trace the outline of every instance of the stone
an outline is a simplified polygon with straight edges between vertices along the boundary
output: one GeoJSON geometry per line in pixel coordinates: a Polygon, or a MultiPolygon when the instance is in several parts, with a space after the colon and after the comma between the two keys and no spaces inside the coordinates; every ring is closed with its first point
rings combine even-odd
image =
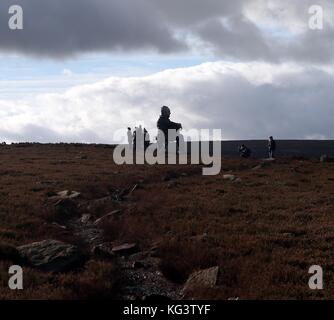
{"type": "Polygon", "coordinates": [[[109,222],[115,219],[116,218],[118,218],[121,212],[121,210],[117,210],[113,211],[96,220],[94,223],[94,225],[98,226],[102,226],[104,223],[109,222]]]}
{"type": "Polygon", "coordinates": [[[124,244],[114,247],[112,250],[113,253],[119,255],[123,256],[130,255],[131,255],[138,252],[139,250],[138,245],[134,243],[130,244],[126,243],[127,244],[124,244]]]}
{"type": "Polygon", "coordinates": [[[283,233],[282,235],[285,237],[295,237],[295,234],[293,233],[283,233]]]}
{"type": "Polygon", "coordinates": [[[215,286],[217,282],[219,270],[218,266],[207,269],[198,271],[197,271],[191,274],[183,288],[183,293],[185,293],[197,288],[211,288],[215,286]]]}
{"type": "Polygon", "coordinates": [[[81,194],[79,192],[75,191],[63,190],[65,191],[61,191],[57,193],[57,197],[58,197],[62,199],[73,199],[78,198],[81,194]]]}
{"type": "Polygon", "coordinates": [[[226,180],[234,181],[236,178],[236,176],[231,174],[225,174],[224,176],[223,174],[223,179],[226,180]]]}
{"type": "Polygon", "coordinates": [[[54,272],[54,273],[70,271],[82,265],[84,261],[84,256],[77,247],[69,244],[66,244],[60,241],[54,240],[44,240],[39,242],[36,242],[18,247],[17,249],[24,260],[25,259],[31,266],[46,272],[54,272]]]}

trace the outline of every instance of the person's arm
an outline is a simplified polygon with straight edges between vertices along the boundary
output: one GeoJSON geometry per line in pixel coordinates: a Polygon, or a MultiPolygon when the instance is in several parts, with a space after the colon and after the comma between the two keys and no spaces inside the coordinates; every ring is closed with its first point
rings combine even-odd
{"type": "Polygon", "coordinates": [[[169,121],[169,129],[179,130],[182,129],[182,125],[180,123],[176,123],[171,121],[169,121]]]}

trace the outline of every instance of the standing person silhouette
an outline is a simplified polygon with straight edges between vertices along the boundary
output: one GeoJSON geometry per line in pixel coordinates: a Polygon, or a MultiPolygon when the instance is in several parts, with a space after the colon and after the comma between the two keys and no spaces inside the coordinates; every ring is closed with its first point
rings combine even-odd
{"type": "Polygon", "coordinates": [[[133,133],[133,146],[135,152],[137,148],[137,133],[138,129],[136,126],[135,129],[133,133]]]}
{"type": "Polygon", "coordinates": [[[272,138],[274,137],[270,136],[268,142],[268,147],[269,157],[270,159],[274,159],[275,155],[276,147],[276,141],[272,138]]]}
{"type": "Polygon", "coordinates": [[[179,152],[179,148],[180,142],[183,143],[184,141],[183,137],[179,132],[182,128],[182,124],[173,122],[170,119],[171,112],[169,108],[170,107],[164,106],[161,109],[161,114],[159,119],[157,123],[157,126],[159,130],[158,138],[158,142],[159,148],[163,145],[164,145],[166,151],[168,151],[168,146],[169,142],[173,142],[176,141],[177,152],[179,152]],[[161,137],[162,135],[163,133],[163,137],[161,137]]]}
{"type": "Polygon", "coordinates": [[[133,137],[132,130],[129,126],[128,129],[127,134],[128,144],[130,148],[131,148],[133,144],[133,137]]]}

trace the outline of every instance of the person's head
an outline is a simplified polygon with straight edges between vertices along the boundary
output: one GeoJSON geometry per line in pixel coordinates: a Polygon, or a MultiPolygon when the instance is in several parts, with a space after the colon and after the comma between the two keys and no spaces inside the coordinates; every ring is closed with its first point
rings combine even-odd
{"type": "Polygon", "coordinates": [[[270,135],[269,140],[273,140],[273,137],[271,136],[270,135]]]}
{"type": "Polygon", "coordinates": [[[171,114],[171,112],[169,108],[170,107],[164,106],[161,108],[161,115],[165,117],[168,117],[169,118],[171,114]]]}
{"type": "Polygon", "coordinates": [[[131,129],[132,128],[128,127],[128,131],[131,131],[131,129]]]}

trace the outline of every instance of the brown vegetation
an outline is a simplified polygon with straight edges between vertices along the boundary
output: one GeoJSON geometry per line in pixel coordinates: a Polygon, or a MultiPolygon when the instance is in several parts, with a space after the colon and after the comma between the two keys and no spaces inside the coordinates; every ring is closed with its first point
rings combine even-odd
{"type": "Polygon", "coordinates": [[[61,240],[87,249],[80,239],[70,230],[61,228],[54,223],[56,212],[50,200],[55,193],[64,190],[76,190],[82,194],[77,202],[78,216],[87,212],[96,219],[114,210],[122,210],[121,216],[103,225],[106,241],[117,243],[136,242],[143,251],[155,248],[160,259],[159,267],[164,276],[174,282],[182,285],[193,271],[218,265],[220,269],[218,284],[214,289],[199,290],[193,294],[198,298],[226,299],[232,297],[243,299],[291,299],[334,298],[334,261],[332,257],[334,236],[333,200],[334,180],[334,164],[304,159],[280,159],[261,168],[252,169],[260,164],[260,160],[223,159],[221,175],[203,178],[200,166],[116,166],[112,159],[112,149],[96,146],[54,145],[1,146],[0,155],[2,164],[0,173],[0,299],[63,299],[112,298],[116,296],[118,288],[117,279],[119,275],[115,261],[99,261],[91,256],[83,268],[71,273],[55,274],[43,273],[28,266],[24,266],[24,290],[19,292],[8,290],[8,265],[21,262],[15,250],[16,246],[45,239],[61,240]],[[325,290],[316,292],[308,288],[308,268],[314,264],[322,265],[325,275],[325,290]],[[233,173],[242,180],[235,182],[223,179],[223,174],[233,173]],[[137,184],[137,188],[129,195],[130,190],[137,184]]]}

